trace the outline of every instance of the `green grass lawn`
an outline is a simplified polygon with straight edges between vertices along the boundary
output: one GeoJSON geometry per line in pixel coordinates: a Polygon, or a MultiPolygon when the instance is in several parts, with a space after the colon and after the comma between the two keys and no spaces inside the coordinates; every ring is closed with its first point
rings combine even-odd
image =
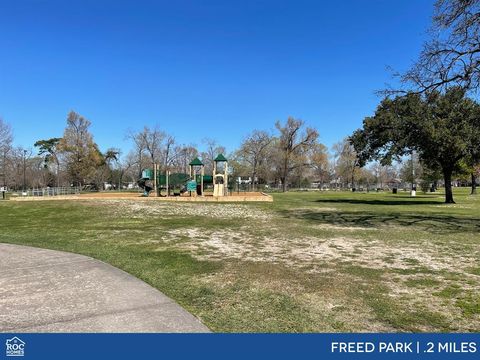
{"type": "Polygon", "coordinates": [[[408,194],[358,193],[291,193],[274,195],[274,203],[172,203],[152,201],[108,200],[16,202],[0,201],[1,232],[0,241],[68,251],[88,255],[116,266],[138,277],[167,294],[199,318],[214,331],[227,332],[330,332],[369,331],[480,331],[480,196],[469,196],[466,189],[455,191],[456,205],[444,205],[442,194],[428,194],[410,198],[408,194]]]}

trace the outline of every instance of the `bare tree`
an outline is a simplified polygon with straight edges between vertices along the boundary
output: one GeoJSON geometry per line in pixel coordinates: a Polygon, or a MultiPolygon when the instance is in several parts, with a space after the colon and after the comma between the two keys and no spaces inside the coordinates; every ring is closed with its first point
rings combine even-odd
{"type": "Polygon", "coordinates": [[[121,167],[120,180],[120,188],[124,177],[129,180],[126,181],[133,183],[137,181],[141,176],[141,174],[139,176],[138,170],[140,167],[140,173],[142,168],[142,165],[138,163],[139,159],[138,155],[136,150],[131,150],[127,155],[127,156],[122,159],[120,167],[121,167]]]}
{"type": "Polygon", "coordinates": [[[310,163],[315,176],[319,179],[322,185],[330,178],[330,166],[328,158],[328,154],[327,147],[322,144],[318,143],[312,146],[310,158],[310,163]]]}
{"type": "Polygon", "coordinates": [[[0,119],[0,148],[9,147],[12,145],[13,137],[12,133],[11,126],[7,123],[1,118],[0,119]]]}
{"type": "Polygon", "coordinates": [[[335,153],[335,156],[337,160],[336,165],[336,174],[340,176],[343,182],[347,184],[350,182],[352,190],[355,186],[355,179],[356,171],[360,168],[356,153],[354,147],[350,143],[347,137],[340,142],[334,144],[332,148],[335,153]]]}
{"type": "Polygon", "coordinates": [[[140,178],[141,176],[143,163],[144,153],[146,149],[146,145],[142,133],[138,133],[132,130],[128,130],[125,138],[133,141],[135,147],[134,151],[134,155],[129,154],[129,163],[137,165],[137,173],[136,178],[140,178]],[[137,158],[133,161],[133,157],[137,158]]]}
{"type": "Polygon", "coordinates": [[[431,30],[432,38],[425,44],[418,60],[411,69],[401,76],[401,80],[405,83],[413,85],[420,93],[435,90],[443,90],[456,85],[468,89],[478,90],[480,83],[480,2],[476,0],[436,0],[432,26],[431,30]]]}
{"type": "Polygon", "coordinates": [[[189,173],[189,163],[195,158],[199,155],[195,145],[179,145],[174,148],[174,156],[172,156],[172,164],[175,169],[180,172],[189,173]]]}
{"type": "Polygon", "coordinates": [[[7,156],[12,147],[13,137],[10,125],[0,118],[0,148],[1,158],[2,164],[1,173],[3,180],[3,186],[7,186],[7,165],[8,161],[7,156]]]}
{"type": "Polygon", "coordinates": [[[7,165],[7,172],[6,185],[15,189],[16,190],[20,189],[25,190],[32,184],[32,170],[31,172],[32,161],[31,161],[33,153],[31,149],[27,149],[19,146],[20,147],[12,147],[9,152],[6,165],[7,165]]]}
{"type": "Polygon", "coordinates": [[[280,177],[282,182],[282,188],[284,192],[287,190],[288,177],[291,171],[299,167],[309,165],[305,158],[306,154],[316,142],[318,135],[318,131],[312,128],[307,128],[302,132],[304,124],[302,120],[289,117],[283,126],[278,120],[275,125],[280,133],[279,142],[278,144],[281,151],[282,160],[280,177]]]}
{"type": "Polygon", "coordinates": [[[165,137],[165,141],[163,145],[163,152],[162,150],[163,156],[163,162],[164,168],[165,170],[169,170],[170,166],[173,165],[175,159],[177,155],[174,145],[175,145],[175,139],[172,135],[168,135],[165,137]]]}
{"type": "Polygon", "coordinates": [[[253,186],[253,190],[255,190],[258,181],[257,177],[257,173],[258,167],[262,165],[266,158],[266,151],[271,143],[273,139],[271,135],[264,131],[254,130],[251,134],[246,137],[242,143],[238,153],[239,153],[240,159],[244,161],[250,165],[252,182],[253,186]]]}
{"type": "Polygon", "coordinates": [[[383,189],[385,184],[388,179],[388,166],[383,166],[380,162],[376,161],[369,166],[370,173],[371,171],[373,178],[374,179],[376,188],[380,188],[383,189]]]}
{"type": "Polygon", "coordinates": [[[166,136],[164,132],[160,130],[158,126],[156,126],[152,129],[146,126],[145,126],[143,130],[139,135],[142,143],[143,143],[145,150],[150,158],[152,164],[156,163],[160,163],[162,143],[166,136]]]}
{"type": "Polygon", "coordinates": [[[221,153],[221,154],[225,154],[226,150],[223,146],[219,145],[216,140],[209,138],[205,138],[201,141],[206,145],[206,151],[202,152],[202,159],[205,165],[205,170],[208,174],[209,173],[213,171],[213,163],[216,156],[221,153]]]}

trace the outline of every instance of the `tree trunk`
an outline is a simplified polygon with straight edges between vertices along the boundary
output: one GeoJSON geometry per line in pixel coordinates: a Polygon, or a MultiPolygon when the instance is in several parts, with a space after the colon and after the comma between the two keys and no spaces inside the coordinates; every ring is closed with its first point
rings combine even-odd
{"type": "Polygon", "coordinates": [[[3,155],[2,172],[3,170],[3,186],[6,187],[7,187],[7,179],[6,162],[6,150],[4,150],[3,155]]]}
{"type": "Polygon", "coordinates": [[[138,156],[138,178],[142,178],[142,151],[139,151],[138,156]]]}
{"type": "Polygon", "coordinates": [[[285,154],[284,163],[283,174],[283,178],[281,178],[282,182],[282,188],[283,192],[286,192],[287,190],[287,185],[288,167],[288,154],[285,154]]]}
{"type": "Polygon", "coordinates": [[[255,160],[254,162],[252,172],[252,190],[254,191],[256,190],[256,186],[255,181],[257,169],[257,164],[255,160]]]}
{"type": "Polygon", "coordinates": [[[120,170],[119,173],[119,179],[118,186],[118,190],[121,190],[121,186],[123,178],[123,170],[120,170]]]}
{"type": "Polygon", "coordinates": [[[353,168],[351,176],[351,186],[352,192],[355,187],[354,186],[354,178],[355,168],[353,168]]]}
{"type": "Polygon", "coordinates": [[[57,168],[56,171],[56,186],[59,187],[60,187],[60,164],[57,158],[56,163],[57,168]]]}
{"type": "Polygon", "coordinates": [[[471,175],[471,179],[472,183],[471,188],[471,195],[473,195],[477,194],[476,183],[476,176],[474,172],[472,172],[471,175]]]}
{"type": "Polygon", "coordinates": [[[445,203],[449,203],[454,204],[455,202],[453,198],[452,186],[451,181],[452,183],[452,170],[448,169],[444,169],[443,174],[444,172],[445,192],[445,203]]]}

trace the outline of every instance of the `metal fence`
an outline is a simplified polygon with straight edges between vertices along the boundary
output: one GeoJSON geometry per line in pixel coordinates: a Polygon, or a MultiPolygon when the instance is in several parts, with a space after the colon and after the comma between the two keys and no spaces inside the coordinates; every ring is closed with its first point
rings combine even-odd
{"type": "Polygon", "coordinates": [[[80,194],[81,190],[81,187],[47,187],[45,188],[34,188],[23,191],[18,191],[10,193],[12,196],[27,197],[51,197],[58,196],[73,195],[80,194]]]}

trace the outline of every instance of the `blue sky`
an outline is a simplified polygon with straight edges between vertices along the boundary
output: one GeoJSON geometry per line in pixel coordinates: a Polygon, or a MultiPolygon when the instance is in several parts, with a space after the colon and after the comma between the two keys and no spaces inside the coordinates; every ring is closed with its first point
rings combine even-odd
{"type": "Polygon", "coordinates": [[[253,0],[233,1],[158,1],[84,0],[80,1],[0,0],[0,116],[14,127],[15,144],[30,147],[36,140],[63,135],[67,113],[73,109],[91,120],[93,133],[100,148],[119,147],[127,151],[130,146],[124,139],[127,130],[156,125],[175,136],[178,142],[200,145],[204,137],[215,138],[230,151],[238,146],[245,135],[254,129],[273,129],[275,120],[285,120],[289,115],[300,118],[319,129],[321,142],[330,146],[360,127],[364,117],[371,114],[380,99],[373,93],[392,80],[386,66],[403,71],[415,60],[425,39],[433,8],[433,0],[419,0],[271,1],[253,0]]]}

